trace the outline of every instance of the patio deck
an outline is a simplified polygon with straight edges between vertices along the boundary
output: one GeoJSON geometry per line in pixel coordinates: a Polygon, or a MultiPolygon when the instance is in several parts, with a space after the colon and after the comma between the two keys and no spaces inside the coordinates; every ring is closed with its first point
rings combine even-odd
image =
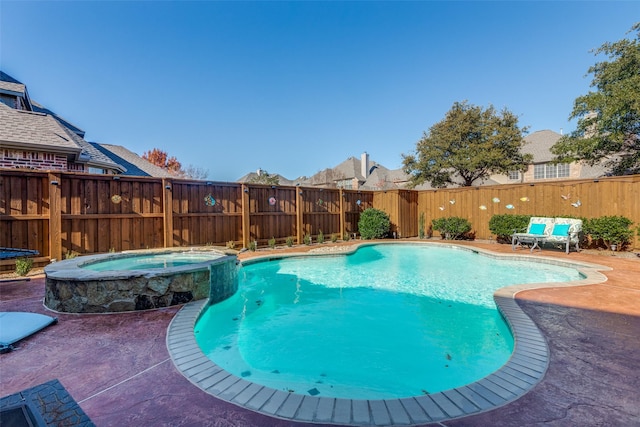
{"type": "MultiPolygon", "coordinates": [[[[267,417],[216,399],[194,386],[177,371],[169,357],[165,341],[168,324],[180,307],[152,311],[101,315],[56,314],[58,323],[18,343],[15,351],[0,356],[0,398],[57,378],[97,426],[145,425],[164,426],[298,426],[311,425],[267,417]]],[[[547,339],[550,351],[550,365],[545,377],[534,389],[520,399],[489,412],[434,424],[438,426],[505,426],[545,424],[555,426],[637,425],[640,418],[640,397],[637,392],[640,385],[640,259],[572,253],[567,255],[557,250],[545,250],[533,255],[588,262],[609,266],[614,270],[603,272],[609,279],[603,284],[566,288],[551,288],[523,291],[517,295],[517,302],[538,326],[547,339]]],[[[44,277],[34,277],[28,282],[0,282],[0,311],[25,311],[52,314],[43,307],[44,277]]],[[[466,244],[498,252],[511,252],[511,246],[475,242],[466,244]]]]}

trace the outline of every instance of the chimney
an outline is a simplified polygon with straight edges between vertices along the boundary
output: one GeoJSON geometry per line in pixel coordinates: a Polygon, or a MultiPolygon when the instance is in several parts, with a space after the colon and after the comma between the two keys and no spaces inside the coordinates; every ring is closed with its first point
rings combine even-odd
{"type": "Polygon", "coordinates": [[[369,175],[369,156],[367,152],[363,152],[361,156],[361,173],[365,180],[366,179],[367,179],[369,175]]]}

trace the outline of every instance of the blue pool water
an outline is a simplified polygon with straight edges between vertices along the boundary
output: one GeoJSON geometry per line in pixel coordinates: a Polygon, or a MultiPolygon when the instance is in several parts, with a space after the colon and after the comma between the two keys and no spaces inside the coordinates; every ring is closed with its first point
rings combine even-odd
{"type": "Polygon", "coordinates": [[[362,247],[354,254],[323,257],[300,257],[250,264],[239,268],[239,291],[228,300],[208,307],[195,325],[196,338],[204,353],[222,368],[249,381],[286,391],[328,397],[363,399],[401,398],[446,390],[476,381],[496,370],[507,361],[513,349],[513,340],[509,330],[495,306],[492,295],[497,288],[518,283],[580,280],[577,270],[536,263],[495,260],[478,254],[458,249],[416,245],[377,245],[362,247]]]}
{"type": "Polygon", "coordinates": [[[82,265],[81,267],[93,271],[109,271],[132,270],[154,269],[178,267],[191,264],[207,262],[221,257],[223,255],[215,253],[184,252],[178,253],[153,254],[141,255],[134,255],[82,265]]]}

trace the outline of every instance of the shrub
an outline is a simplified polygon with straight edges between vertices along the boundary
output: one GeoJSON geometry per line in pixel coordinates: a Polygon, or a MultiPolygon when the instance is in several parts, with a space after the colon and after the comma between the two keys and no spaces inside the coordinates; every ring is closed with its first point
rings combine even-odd
{"type": "Polygon", "coordinates": [[[511,242],[511,236],[515,231],[522,232],[526,231],[531,215],[498,214],[492,216],[489,222],[489,230],[498,237],[495,238],[499,242],[511,242]]]}
{"type": "Polygon", "coordinates": [[[249,243],[249,247],[248,249],[253,252],[255,252],[257,248],[257,242],[254,240],[249,243]]]}
{"type": "Polygon", "coordinates": [[[33,266],[33,259],[24,257],[20,258],[17,258],[15,262],[16,271],[15,269],[15,271],[18,276],[26,276],[31,270],[33,266]]]}
{"type": "Polygon", "coordinates": [[[433,219],[432,222],[433,228],[439,232],[444,239],[451,240],[455,240],[470,232],[472,227],[470,222],[467,219],[458,217],[450,217],[446,218],[441,218],[433,219]]]}
{"type": "Polygon", "coordinates": [[[312,240],[310,235],[307,232],[303,237],[303,243],[306,245],[311,245],[312,240]]]}
{"type": "Polygon", "coordinates": [[[323,230],[319,230],[319,233],[317,237],[317,242],[320,243],[324,243],[325,239],[324,235],[322,231],[323,230]]]}
{"type": "Polygon", "coordinates": [[[351,236],[349,232],[345,232],[343,236],[343,241],[347,242],[348,241],[351,239],[351,236]]]}
{"type": "Polygon", "coordinates": [[[273,236],[272,238],[268,240],[268,245],[270,249],[274,249],[276,245],[276,240],[273,236]]]}
{"type": "Polygon", "coordinates": [[[336,233],[332,233],[331,236],[331,241],[332,243],[336,243],[338,239],[338,235],[336,233]]]}
{"type": "Polygon", "coordinates": [[[294,237],[290,236],[286,238],[286,244],[288,247],[292,247],[294,243],[294,237]]]}
{"type": "Polygon", "coordinates": [[[420,212],[418,223],[419,221],[419,230],[418,235],[419,239],[424,239],[426,235],[425,228],[425,214],[423,211],[421,214],[420,212]]]}
{"type": "Polygon", "coordinates": [[[362,239],[370,239],[383,238],[389,233],[390,227],[390,223],[389,216],[384,211],[373,208],[367,208],[361,213],[359,222],[358,223],[358,229],[362,239]]]}
{"type": "Polygon", "coordinates": [[[607,249],[611,249],[611,245],[616,244],[618,249],[629,243],[633,235],[633,230],[629,229],[633,222],[628,218],[621,216],[605,216],[601,217],[588,219],[583,226],[583,230],[585,234],[589,234],[594,241],[602,240],[607,249]]]}
{"type": "Polygon", "coordinates": [[[235,247],[235,242],[232,240],[231,240],[226,243],[226,247],[233,250],[235,247]]]}

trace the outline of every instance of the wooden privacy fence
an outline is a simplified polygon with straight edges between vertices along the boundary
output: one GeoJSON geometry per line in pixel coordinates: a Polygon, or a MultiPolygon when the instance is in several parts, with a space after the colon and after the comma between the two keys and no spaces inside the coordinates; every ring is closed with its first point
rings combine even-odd
{"type": "MultiPolygon", "coordinates": [[[[253,241],[264,246],[272,238],[281,243],[291,236],[299,244],[307,233],[315,239],[321,231],[326,236],[356,232],[360,212],[373,204],[373,192],[295,187],[286,187],[137,177],[3,170],[0,174],[0,247],[36,249],[40,254],[40,261],[63,258],[69,253],[86,254],[138,249],[204,245],[225,245],[229,242],[246,247],[253,241]]],[[[0,261],[0,267],[13,268],[13,261],[0,261]]]]}
{"type": "MultiPolygon", "coordinates": [[[[539,183],[514,184],[480,187],[433,190],[418,192],[418,215],[424,213],[427,227],[431,224],[431,220],[435,218],[456,216],[468,219],[471,223],[476,234],[476,238],[485,239],[495,238],[489,230],[489,219],[496,214],[521,214],[545,216],[565,216],[587,218],[618,215],[626,217],[633,221],[636,229],[640,224],[640,175],[585,180],[555,181],[539,183]]],[[[635,247],[640,247],[637,233],[633,242],[635,247]]]]}
{"type": "MultiPolygon", "coordinates": [[[[374,207],[389,213],[393,231],[398,238],[418,237],[419,216],[424,214],[427,232],[433,218],[459,216],[471,221],[477,239],[490,239],[489,220],[493,215],[506,213],[593,218],[606,215],[623,215],[640,225],[640,175],[589,180],[565,181],[420,191],[400,189],[384,191],[366,191],[272,186],[136,177],[31,171],[0,170],[0,247],[31,249],[39,251],[42,262],[62,258],[69,253],[86,254],[138,249],[203,245],[225,245],[229,242],[246,247],[253,241],[264,247],[271,238],[282,244],[289,236],[301,244],[306,233],[316,240],[321,230],[328,240],[330,235],[356,232],[360,214],[365,208],[374,207]]],[[[0,261],[0,268],[13,269],[13,262],[0,261]]]]}

